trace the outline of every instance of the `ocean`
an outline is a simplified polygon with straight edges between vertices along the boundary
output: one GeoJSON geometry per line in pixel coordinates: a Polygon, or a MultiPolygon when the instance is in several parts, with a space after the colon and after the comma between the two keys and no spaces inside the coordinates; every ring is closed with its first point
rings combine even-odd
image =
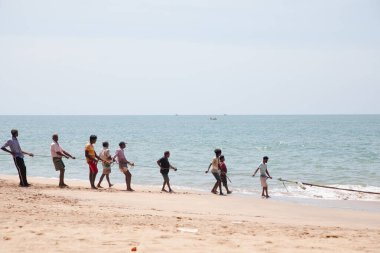
{"type": "MultiPolygon", "coordinates": [[[[159,191],[162,181],[156,162],[167,149],[171,152],[170,163],[179,168],[177,172],[171,171],[170,176],[173,189],[192,189],[209,192],[214,184],[212,173],[204,174],[213,156],[214,148],[221,148],[226,160],[231,189],[237,194],[251,195],[257,197],[261,192],[259,177],[251,177],[254,171],[260,163],[264,155],[269,156],[268,169],[273,179],[268,181],[270,194],[276,197],[297,198],[380,201],[380,195],[363,194],[312,187],[301,188],[294,184],[288,183],[284,185],[277,178],[368,191],[380,192],[380,115],[286,116],[212,116],[216,120],[211,120],[210,116],[171,116],[0,116],[0,145],[10,138],[10,131],[13,127],[19,130],[19,140],[23,150],[34,153],[36,157],[25,157],[28,176],[52,178],[58,177],[58,173],[54,170],[50,155],[51,135],[58,132],[62,148],[78,158],[74,160],[65,160],[67,179],[88,180],[88,167],[84,159],[84,148],[91,134],[97,135],[96,151],[100,152],[103,141],[109,141],[112,154],[117,148],[120,141],[128,142],[125,152],[127,159],[137,164],[132,170],[132,184],[156,186],[159,191]]],[[[0,150],[0,174],[9,175],[17,175],[12,158],[4,152],[0,150]]],[[[124,183],[124,177],[114,164],[111,175],[111,183],[124,183]]]]}

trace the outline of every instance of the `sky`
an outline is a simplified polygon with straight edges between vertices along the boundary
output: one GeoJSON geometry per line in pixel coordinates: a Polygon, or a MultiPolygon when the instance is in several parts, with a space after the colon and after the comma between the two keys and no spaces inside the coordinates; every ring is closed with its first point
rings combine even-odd
{"type": "Polygon", "coordinates": [[[117,0],[67,0],[63,1],[43,0],[0,0],[0,77],[1,115],[99,115],[165,115],[180,114],[201,115],[228,114],[249,115],[276,114],[380,114],[380,1],[376,0],[261,0],[237,0],[233,1],[217,0],[141,0],[137,1],[117,0]]]}

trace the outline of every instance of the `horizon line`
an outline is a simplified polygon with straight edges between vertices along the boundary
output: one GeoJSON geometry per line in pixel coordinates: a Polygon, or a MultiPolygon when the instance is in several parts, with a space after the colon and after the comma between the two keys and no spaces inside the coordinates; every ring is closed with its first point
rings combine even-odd
{"type": "Polygon", "coordinates": [[[380,113],[340,113],[332,114],[316,113],[314,114],[0,114],[0,116],[372,116],[370,115],[375,116],[380,115],[380,113]]]}

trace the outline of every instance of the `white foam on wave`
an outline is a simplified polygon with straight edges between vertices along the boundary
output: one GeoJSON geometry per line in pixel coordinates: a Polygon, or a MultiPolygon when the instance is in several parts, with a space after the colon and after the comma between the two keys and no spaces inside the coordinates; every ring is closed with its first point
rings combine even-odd
{"type": "MultiPolygon", "coordinates": [[[[287,192],[285,188],[274,188],[272,191],[274,196],[282,196],[304,198],[320,199],[337,200],[352,200],[375,201],[380,201],[380,194],[373,194],[356,192],[334,189],[306,186],[305,185],[306,189],[304,190],[297,186],[293,185],[285,185],[288,190],[287,192]]],[[[376,192],[380,193],[380,187],[371,186],[349,185],[327,185],[330,186],[340,188],[350,189],[362,191],[376,192]]]]}
{"type": "MultiPolygon", "coordinates": [[[[380,195],[374,194],[362,193],[332,189],[316,187],[304,186],[305,190],[296,185],[292,184],[286,184],[286,187],[276,186],[272,188],[269,184],[269,194],[272,196],[281,197],[285,197],[314,199],[337,200],[350,200],[373,201],[380,201],[380,195]]],[[[327,185],[329,186],[348,189],[363,191],[376,192],[380,193],[380,187],[371,186],[349,185],[327,185]]],[[[261,195],[261,187],[256,188],[232,188],[233,192],[236,193],[246,195],[261,195]]]]}

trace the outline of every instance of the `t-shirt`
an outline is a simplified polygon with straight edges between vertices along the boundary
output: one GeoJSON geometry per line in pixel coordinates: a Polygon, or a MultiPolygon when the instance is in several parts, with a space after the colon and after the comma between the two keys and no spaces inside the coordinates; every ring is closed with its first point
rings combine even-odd
{"type": "Polygon", "coordinates": [[[124,150],[122,149],[117,149],[115,153],[115,156],[113,157],[116,157],[119,164],[125,164],[126,158],[124,152],[124,150]]]}
{"type": "Polygon", "coordinates": [[[260,176],[265,176],[266,178],[267,174],[266,176],[267,165],[263,163],[261,163],[258,168],[259,168],[260,172],[260,176]]]}
{"type": "Polygon", "coordinates": [[[161,168],[160,172],[164,174],[168,174],[169,173],[170,165],[169,161],[167,157],[163,157],[157,162],[159,163],[161,168]]]}
{"type": "Polygon", "coordinates": [[[19,143],[17,138],[15,137],[11,137],[13,138],[9,140],[1,147],[4,148],[9,147],[11,151],[11,152],[15,153],[12,155],[15,157],[24,158],[24,156],[19,143]]]}
{"type": "Polygon", "coordinates": [[[218,173],[219,169],[219,158],[215,157],[214,157],[211,163],[212,163],[211,170],[212,173],[218,173]]]}
{"type": "Polygon", "coordinates": [[[104,161],[105,161],[109,160],[110,156],[110,150],[107,148],[103,148],[99,155],[100,158],[104,161]]]}
{"type": "Polygon", "coordinates": [[[109,164],[110,158],[110,150],[107,148],[103,148],[101,152],[99,153],[99,157],[103,160],[102,164],[107,167],[110,167],[110,162],[109,164]]]}
{"type": "Polygon", "coordinates": [[[220,162],[220,166],[221,172],[225,173],[226,175],[227,171],[227,168],[225,163],[224,162],[220,162]]]}
{"type": "Polygon", "coordinates": [[[56,142],[53,142],[51,145],[51,156],[54,158],[62,158],[62,155],[57,154],[57,152],[59,152],[63,154],[63,150],[60,145],[56,142]]]}
{"type": "MultiPolygon", "coordinates": [[[[97,158],[95,157],[95,153],[94,146],[90,143],[88,143],[85,148],[85,151],[87,151],[89,156],[93,158],[93,159],[97,158]]],[[[92,160],[87,157],[86,158],[87,162],[91,161],[92,160]]]]}

